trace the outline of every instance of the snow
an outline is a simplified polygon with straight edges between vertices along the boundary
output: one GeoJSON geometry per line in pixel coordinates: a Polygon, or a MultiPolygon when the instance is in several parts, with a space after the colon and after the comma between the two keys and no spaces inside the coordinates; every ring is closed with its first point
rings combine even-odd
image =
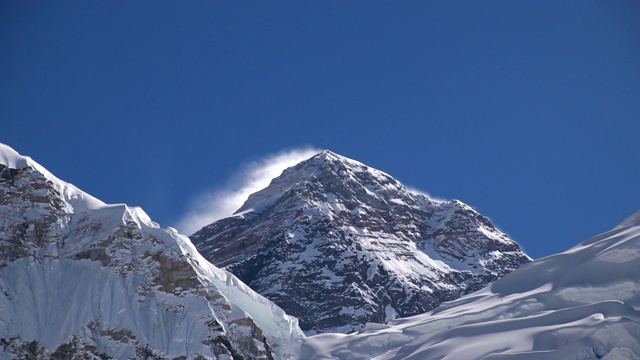
{"type": "Polygon", "coordinates": [[[385,308],[385,322],[387,323],[392,320],[398,318],[399,316],[397,312],[391,305],[387,305],[385,308]]]}
{"type": "Polygon", "coordinates": [[[18,169],[22,169],[28,166],[29,162],[31,159],[27,157],[21,155],[10,147],[4,144],[0,143],[0,163],[10,168],[18,169]]]}
{"type": "Polygon", "coordinates": [[[481,290],[445,304],[429,313],[408,318],[392,320],[388,325],[367,326],[360,332],[347,335],[325,334],[305,338],[301,350],[300,359],[444,359],[448,360],[499,359],[640,359],[640,280],[637,275],[640,267],[640,225],[637,214],[611,231],[588,240],[573,249],[528,264],[481,290]]]}
{"type": "Polygon", "coordinates": [[[587,304],[593,302],[597,302],[606,301],[610,299],[615,299],[623,301],[629,301],[640,289],[640,283],[633,281],[623,281],[609,284],[606,286],[584,286],[566,287],[556,292],[556,297],[557,296],[564,300],[579,303],[587,304]]]}

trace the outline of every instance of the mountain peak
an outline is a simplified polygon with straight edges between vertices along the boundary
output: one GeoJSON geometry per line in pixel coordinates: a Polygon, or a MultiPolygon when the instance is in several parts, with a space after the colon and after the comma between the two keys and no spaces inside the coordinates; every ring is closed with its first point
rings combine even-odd
{"type": "Polygon", "coordinates": [[[330,150],[326,149],[320,152],[309,159],[305,160],[308,161],[319,160],[323,161],[343,163],[356,163],[362,165],[364,165],[354,160],[347,157],[336,153],[330,150]]]}
{"type": "Polygon", "coordinates": [[[326,149],[324,149],[316,155],[314,156],[325,157],[323,158],[334,157],[341,157],[341,156],[335,153],[330,150],[326,149]]]}
{"type": "Polygon", "coordinates": [[[318,169],[326,169],[326,164],[332,164],[335,166],[342,166],[360,171],[373,170],[371,171],[381,172],[370,167],[358,161],[339,154],[327,149],[326,149],[307,159],[302,161],[294,166],[309,167],[321,167],[318,169]]]}
{"type": "Polygon", "coordinates": [[[302,328],[309,333],[333,331],[348,332],[360,329],[367,322],[384,322],[399,316],[407,316],[423,312],[460,295],[477,289],[530,260],[511,239],[494,227],[490,221],[460,201],[436,202],[421,194],[414,193],[388,174],[325,149],[316,155],[285,170],[264,189],[252,194],[233,217],[222,219],[205,227],[190,237],[203,256],[218,266],[225,267],[263,295],[281,306],[289,313],[300,318],[302,328]]]}
{"type": "MultiPolygon", "coordinates": [[[[309,194],[315,193],[319,194],[328,191],[342,192],[347,188],[353,189],[368,186],[370,192],[385,186],[384,184],[393,184],[392,187],[404,188],[401,184],[384,172],[371,168],[357,161],[335,153],[329,150],[324,150],[312,157],[284,170],[280,175],[272,180],[268,187],[250,195],[246,202],[235,213],[239,214],[249,212],[260,213],[267,207],[273,204],[285,194],[295,187],[317,188],[316,192],[304,191],[309,194]]],[[[361,188],[360,192],[367,192],[361,188]]]]}
{"type": "Polygon", "coordinates": [[[299,164],[303,164],[308,162],[310,164],[316,164],[327,163],[340,164],[346,166],[350,168],[362,170],[369,170],[369,169],[380,172],[379,171],[371,168],[360,162],[342,155],[336,153],[326,149],[320,152],[312,157],[306,160],[299,163],[299,164]]]}

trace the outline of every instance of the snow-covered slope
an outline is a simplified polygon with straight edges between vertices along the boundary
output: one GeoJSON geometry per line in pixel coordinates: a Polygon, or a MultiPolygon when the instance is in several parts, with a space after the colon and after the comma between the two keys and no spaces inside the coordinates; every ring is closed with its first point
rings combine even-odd
{"type": "Polygon", "coordinates": [[[640,211],[610,231],[590,239],[566,252],[531,262],[480,291],[445,304],[429,313],[394,321],[387,325],[371,326],[356,334],[324,334],[307,338],[302,348],[301,359],[417,359],[462,360],[485,359],[567,360],[602,359],[611,360],[640,359],[640,211]]]}
{"type": "Polygon", "coordinates": [[[436,202],[423,195],[412,192],[390,176],[358,162],[327,151],[323,152],[286,170],[266,188],[251,195],[235,216],[217,221],[195,233],[191,238],[201,254],[215,264],[232,272],[254,289],[300,319],[302,329],[311,334],[317,332],[350,332],[362,328],[366,322],[383,323],[394,318],[418,314],[433,309],[441,303],[479,289],[530,260],[511,239],[494,227],[488,219],[460,201],[436,202]]]}
{"type": "Polygon", "coordinates": [[[71,358],[75,356],[108,358],[197,358],[286,358],[295,352],[302,335],[296,321],[268,300],[253,291],[231,274],[213,266],[200,256],[188,238],[172,229],[163,230],[139,208],[122,205],[107,205],[73,186],[58,179],[30,158],[20,155],[8,146],[0,144],[0,345],[0,358],[71,358]]]}

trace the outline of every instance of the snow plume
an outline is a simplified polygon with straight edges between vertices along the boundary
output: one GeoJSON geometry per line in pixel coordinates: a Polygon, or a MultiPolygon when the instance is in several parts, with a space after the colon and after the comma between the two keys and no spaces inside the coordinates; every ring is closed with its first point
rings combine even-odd
{"type": "Polygon", "coordinates": [[[419,194],[425,196],[434,202],[439,203],[447,202],[448,200],[437,197],[435,197],[426,192],[419,189],[413,187],[407,186],[407,190],[415,194],[419,194]]]}
{"type": "Polygon", "coordinates": [[[201,194],[192,201],[186,214],[175,227],[182,233],[190,234],[215,221],[230,216],[243,205],[249,195],[268,186],[271,180],[281,174],[283,170],[311,157],[321,151],[311,147],[305,147],[281,152],[266,156],[258,160],[242,165],[238,171],[229,180],[225,186],[201,194]]]}

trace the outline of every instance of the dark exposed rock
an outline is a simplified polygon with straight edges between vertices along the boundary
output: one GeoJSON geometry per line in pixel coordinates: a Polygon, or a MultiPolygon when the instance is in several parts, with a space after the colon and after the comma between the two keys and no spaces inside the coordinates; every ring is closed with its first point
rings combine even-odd
{"type": "Polygon", "coordinates": [[[51,181],[43,175],[31,168],[12,169],[0,164],[0,216],[6,220],[0,222],[0,267],[4,266],[9,262],[31,255],[40,249],[50,246],[57,248],[62,247],[67,234],[59,225],[69,220],[64,209],[65,205],[51,181]]]}
{"type": "Polygon", "coordinates": [[[167,256],[161,253],[157,253],[152,256],[153,260],[159,264],[158,275],[154,278],[153,283],[161,286],[159,290],[170,293],[179,294],[183,291],[190,289],[196,290],[202,287],[193,268],[186,261],[178,261],[167,256]]]}

